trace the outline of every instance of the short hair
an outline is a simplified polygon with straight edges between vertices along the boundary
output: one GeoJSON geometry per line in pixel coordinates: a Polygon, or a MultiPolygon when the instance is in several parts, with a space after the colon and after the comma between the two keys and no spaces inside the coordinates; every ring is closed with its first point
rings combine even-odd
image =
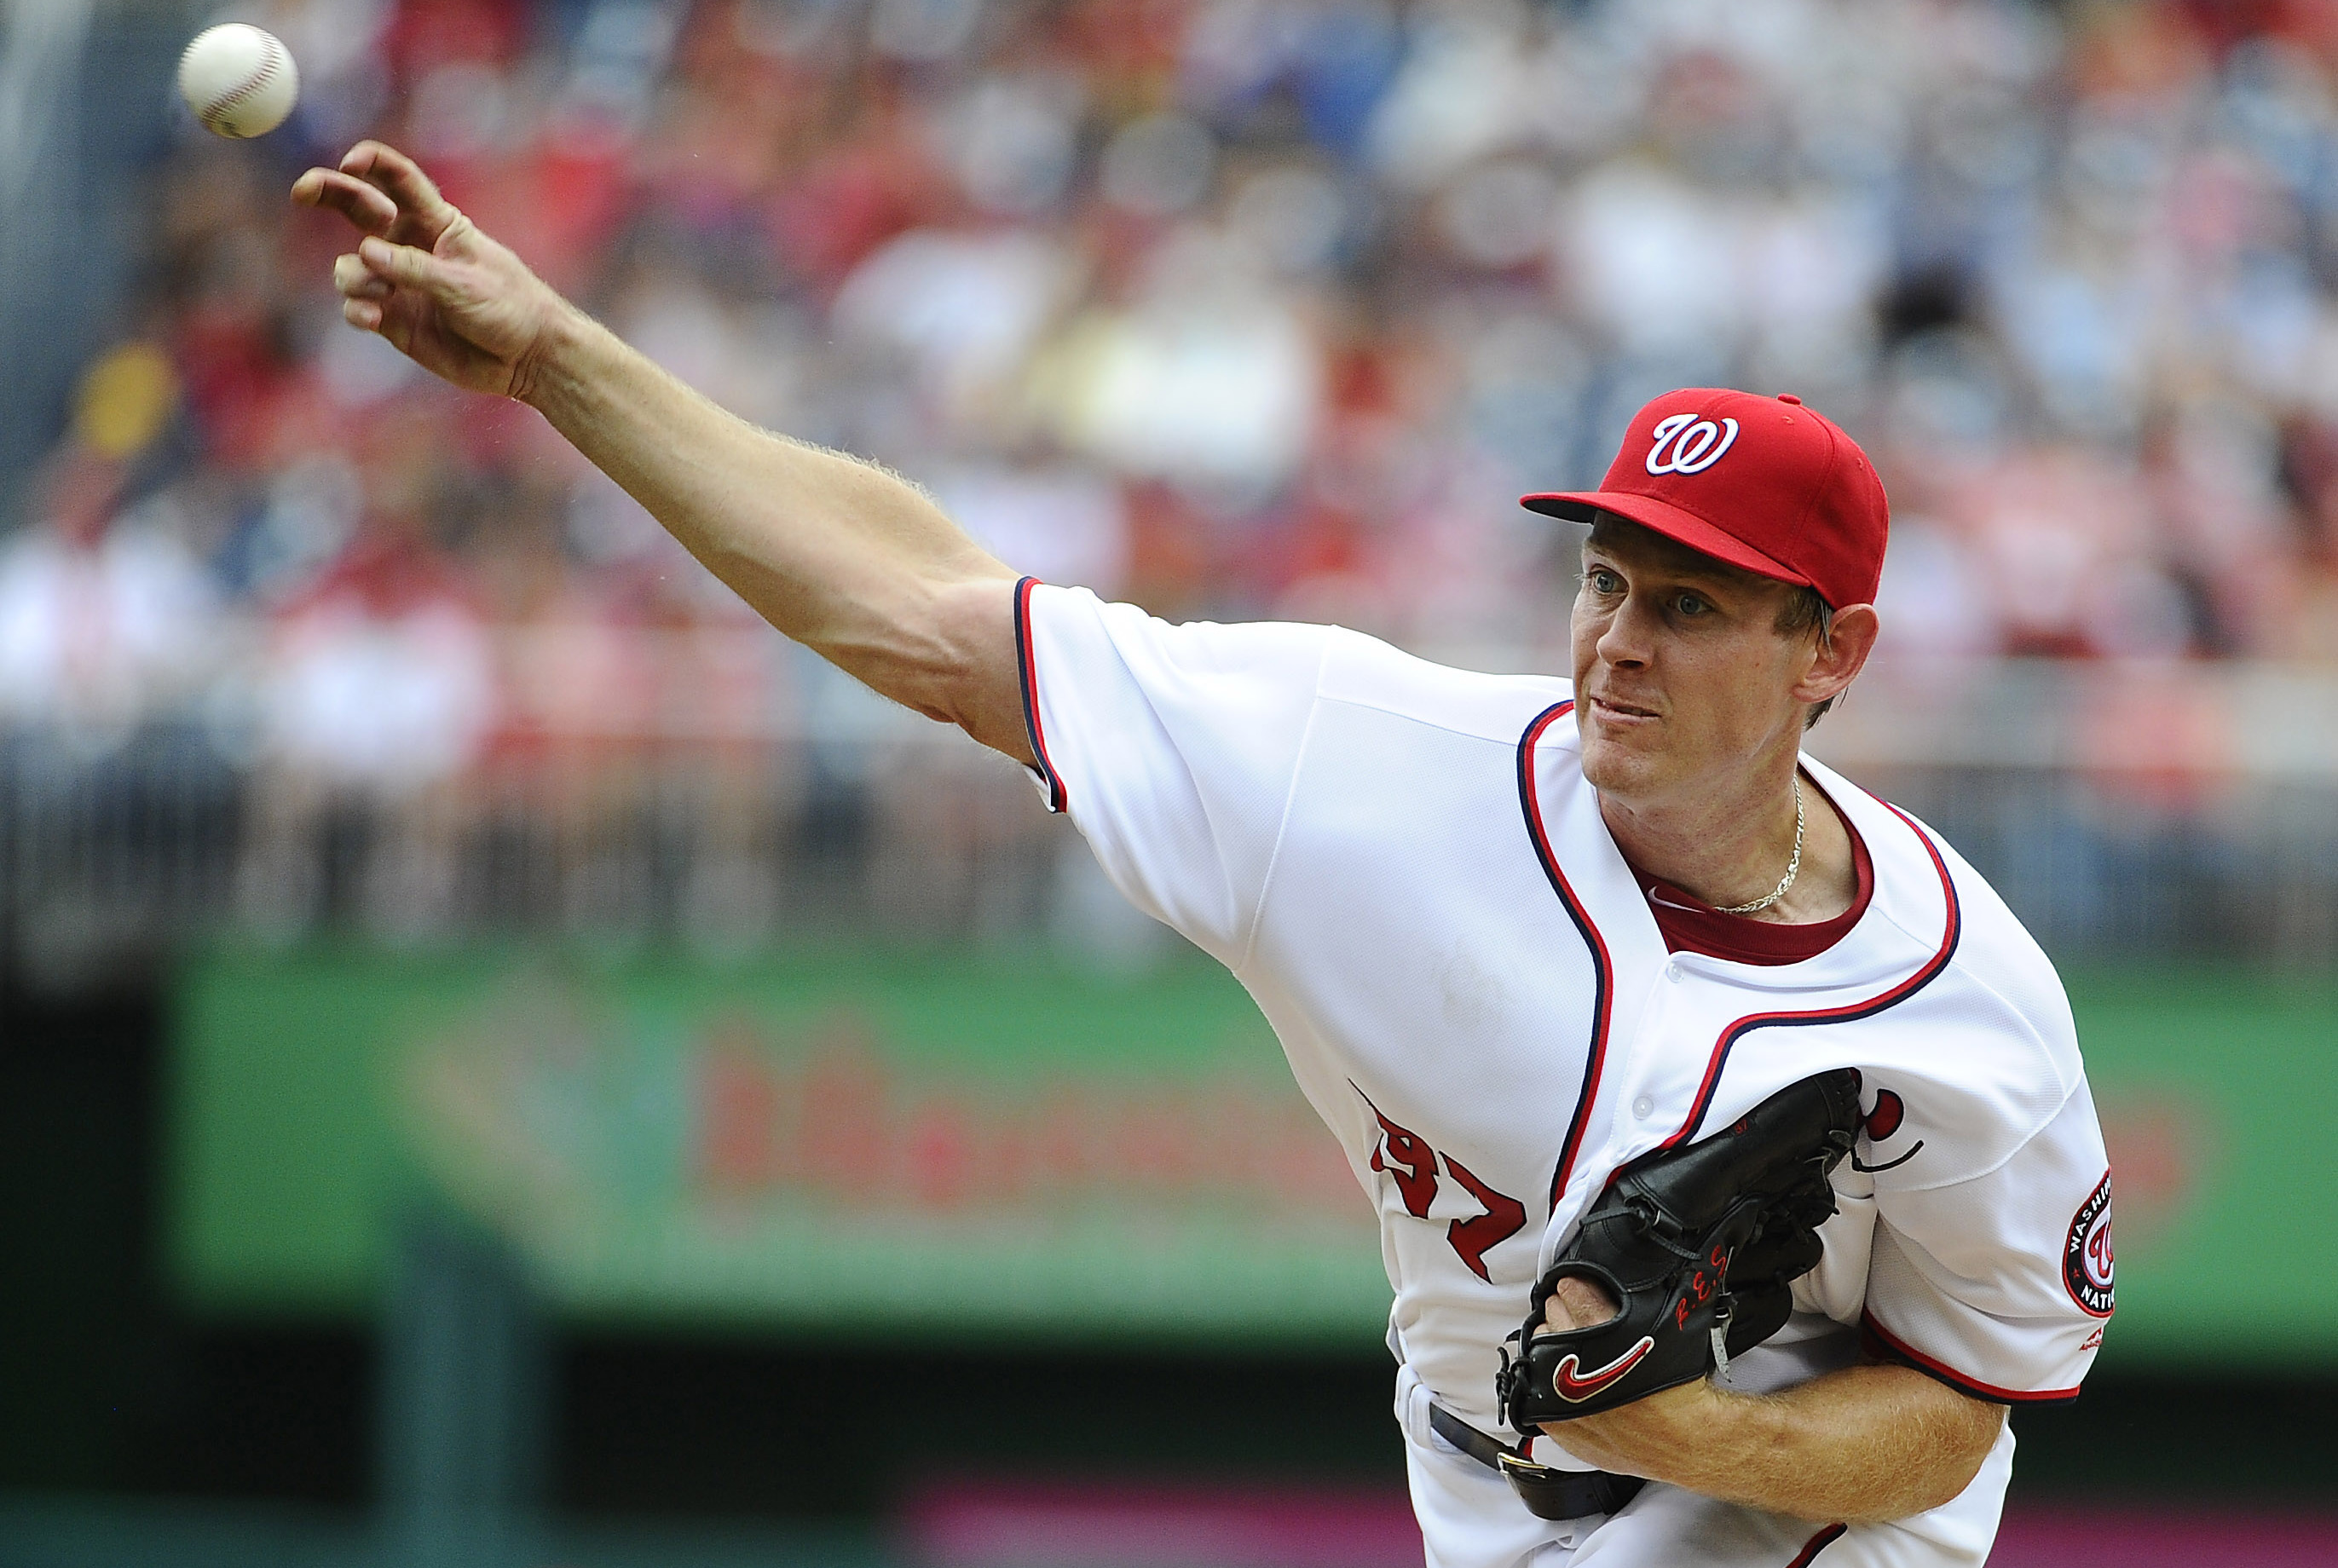
{"type": "MultiPolygon", "coordinates": [[[[1813,587],[1807,585],[1793,585],[1787,601],[1781,608],[1773,625],[1779,634],[1793,638],[1814,629],[1819,643],[1823,648],[1830,642],[1833,610],[1813,587]]],[[[1832,709],[1841,693],[1813,704],[1804,720],[1805,730],[1812,727],[1832,709]]]]}

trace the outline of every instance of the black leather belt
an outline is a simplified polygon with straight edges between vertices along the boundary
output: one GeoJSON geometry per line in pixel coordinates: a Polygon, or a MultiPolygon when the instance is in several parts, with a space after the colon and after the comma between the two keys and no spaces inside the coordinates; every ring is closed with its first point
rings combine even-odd
{"type": "Polygon", "coordinates": [[[1542,1465],[1496,1438],[1475,1428],[1432,1401],[1429,1411],[1432,1430],[1471,1457],[1503,1475],[1530,1512],[1542,1518],[1557,1521],[1615,1513],[1626,1504],[1646,1485],[1643,1478],[1599,1471],[1567,1471],[1542,1465]]]}

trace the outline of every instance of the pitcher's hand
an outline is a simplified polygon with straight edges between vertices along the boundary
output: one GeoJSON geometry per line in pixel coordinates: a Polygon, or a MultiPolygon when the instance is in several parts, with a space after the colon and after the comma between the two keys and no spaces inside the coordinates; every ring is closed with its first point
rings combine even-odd
{"type": "Polygon", "coordinates": [[[362,233],[356,252],[336,258],[333,279],[349,324],[379,334],[427,369],[460,387],[524,398],[552,327],[571,308],[510,250],[484,233],[446,199],[413,160],[384,143],[368,140],[355,144],[335,170],[311,168],[295,181],[290,195],[297,203],[338,211],[362,233]]]}

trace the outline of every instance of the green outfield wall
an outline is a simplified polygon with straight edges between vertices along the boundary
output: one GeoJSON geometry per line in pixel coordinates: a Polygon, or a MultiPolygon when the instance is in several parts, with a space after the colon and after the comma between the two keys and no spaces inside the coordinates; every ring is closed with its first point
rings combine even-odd
{"type": "MultiPolygon", "coordinates": [[[[1199,959],[1118,978],[1027,953],[833,950],[726,966],[483,953],[415,957],[357,952],[221,953],[192,967],[176,1001],[169,1265],[189,1303],[220,1314],[355,1317],[374,1309],[401,1216],[450,1207],[509,1237],[559,1310],[584,1319],[831,1331],[944,1324],[969,1333],[1298,1337],[1368,1345],[1380,1336],[1388,1294],[1368,1210],[1337,1148],[1292,1085],[1270,1034],[1238,985],[1199,959]]],[[[2106,1342],[2111,1361],[2338,1362],[2338,1268],[2318,1243],[2338,1229],[2330,1127],[2338,1118],[2338,985],[2212,973],[2075,974],[2071,988],[2114,1158],[2119,1308],[2106,1342]]]]}

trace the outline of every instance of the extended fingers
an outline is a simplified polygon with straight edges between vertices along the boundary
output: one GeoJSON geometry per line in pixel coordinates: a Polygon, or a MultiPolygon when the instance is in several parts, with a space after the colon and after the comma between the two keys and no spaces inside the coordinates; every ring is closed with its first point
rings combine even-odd
{"type": "Polygon", "coordinates": [[[339,211],[364,234],[386,233],[400,214],[395,202],[380,190],[363,181],[339,171],[312,168],[300,176],[291,189],[291,200],[300,204],[339,211]]]}
{"type": "Polygon", "coordinates": [[[446,264],[427,252],[369,236],[361,240],[359,252],[337,257],[333,268],[333,283],[342,300],[342,314],[348,324],[369,331],[383,331],[388,318],[388,300],[399,287],[412,287],[426,294],[443,291],[447,285],[446,264]]]}
{"type": "Polygon", "coordinates": [[[333,281],[337,291],[346,299],[380,299],[388,297],[393,287],[390,281],[367,266],[363,259],[357,254],[345,254],[336,259],[333,270],[333,281]]]}
{"type": "Polygon", "coordinates": [[[339,172],[365,182],[390,200],[397,209],[423,227],[426,243],[433,242],[456,214],[456,209],[447,202],[431,180],[411,158],[384,142],[368,140],[359,142],[341,159],[339,172]]]}
{"type": "MultiPolygon", "coordinates": [[[[369,331],[379,331],[387,317],[387,303],[396,286],[390,278],[368,264],[361,254],[345,254],[336,258],[333,270],[333,283],[341,299],[343,318],[352,326],[369,331]]],[[[374,239],[360,243],[394,252],[398,250],[374,239]]]]}
{"type": "Polygon", "coordinates": [[[389,283],[428,289],[445,285],[447,265],[428,251],[412,246],[394,244],[378,238],[369,237],[360,241],[358,255],[364,268],[389,283]]]}

